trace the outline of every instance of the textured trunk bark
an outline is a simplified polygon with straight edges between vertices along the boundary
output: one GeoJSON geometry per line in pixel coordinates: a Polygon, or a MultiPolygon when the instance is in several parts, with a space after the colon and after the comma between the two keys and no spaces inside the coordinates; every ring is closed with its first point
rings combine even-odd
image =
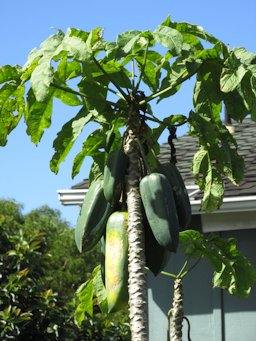
{"type": "Polygon", "coordinates": [[[183,312],[183,294],[182,281],[180,278],[176,278],[174,284],[173,305],[171,311],[171,324],[170,341],[182,341],[182,332],[183,312]]]}
{"type": "Polygon", "coordinates": [[[148,311],[146,277],[144,268],[145,264],[144,239],[144,230],[143,226],[141,201],[139,191],[139,181],[140,177],[139,160],[139,153],[138,146],[136,139],[138,135],[137,131],[136,122],[137,117],[131,118],[128,126],[127,133],[124,144],[124,150],[129,158],[129,166],[126,181],[126,186],[128,214],[128,230],[129,252],[129,266],[128,264],[129,274],[128,286],[129,294],[129,311],[131,335],[131,341],[148,341],[148,311]]]}

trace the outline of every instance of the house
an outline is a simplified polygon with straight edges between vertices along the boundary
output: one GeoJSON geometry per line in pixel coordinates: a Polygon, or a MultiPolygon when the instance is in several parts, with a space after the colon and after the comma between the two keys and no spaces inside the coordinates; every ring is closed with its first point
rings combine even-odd
{"type": "MultiPolygon", "coordinates": [[[[229,127],[238,143],[239,153],[245,159],[245,176],[239,187],[235,186],[230,182],[226,184],[223,203],[219,210],[212,213],[205,213],[200,210],[201,194],[199,188],[195,185],[193,175],[191,171],[191,162],[194,154],[197,149],[197,142],[195,138],[187,135],[178,138],[175,143],[177,158],[177,165],[182,175],[189,193],[193,216],[190,226],[205,233],[216,232],[224,238],[235,237],[238,243],[238,247],[256,267],[256,122],[246,119],[241,123],[235,123],[229,127]]],[[[254,287],[248,299],[240,299],[232,296],[220,289],[212,289],[212,270],[207,262],[201,261],[198,265],[184,281],[184,313],[189,320],[191,328],[190,338],[194,341],[256,341],[256,288],[254,287]]],[[[172,303],[172,289],[173,283],[170,278],[162,275],[155,276],[149,272],[148,278],[149,312],[149,326],[150,341],[167,340],[167,315],[172,303]]],[[[89,183],[85,180],[68,190],[59,191],[59,198],[62,203],[68,205],[72,204],[81,205],[89,183]]],[[[173,254],[164,271],[177,273],[181,266],[183,256],[179,252],[173,254]]],[[[170,159],[170,148],[168,144],[163,144],[161,148],[159,160],[163,162],[170,159]]],[[[184,340],[187,340],[186,332],[188,327],[184,321],[184,340]]]]}

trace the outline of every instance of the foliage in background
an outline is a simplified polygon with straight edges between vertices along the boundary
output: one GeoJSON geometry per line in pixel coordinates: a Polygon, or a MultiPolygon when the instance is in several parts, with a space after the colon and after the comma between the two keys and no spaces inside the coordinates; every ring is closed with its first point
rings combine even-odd
{"type": "Polygon", "coordinates": [[[93,317],[86,315],[79,329],[74,322],[75,303],[74,298],[76,287],[85,279],[90,276],[90,272],[97,262],[97,252],[93,257],[89,255],[85,258],[77,253],[74,243],[73,232],[66,222],[62,220],[59,212],[46,206],[35,210],[26,215],[22,215],[22,205],[10,200],[0,200],[0,271],[1,275],[0,282],[0,340],[79,340],[102,340],[100,335],[105,335],[105,340],[126,340],[124,336],[129,334],[129,328],[124,322],[128,317],[124,316],[105,319],[101,314],[93,317]]]}

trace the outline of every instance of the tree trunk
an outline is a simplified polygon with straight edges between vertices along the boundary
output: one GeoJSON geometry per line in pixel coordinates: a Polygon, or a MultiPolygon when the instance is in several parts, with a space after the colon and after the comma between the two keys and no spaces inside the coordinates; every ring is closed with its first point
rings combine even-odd
{"type": "Polygon", "coordinates": [[[182,332],[183,312],[183,294],[182,281],[180,278],[176,278],[174,284],[173,305],[171,311],[171,324],[170,341],[182,341],[182,332]]]}
{"type": "Polygon", "coordinates": [[[128,231],[129,253],[129,263],[128,267],[129,271],[128,289],[129,293],[129,311],[131,335],[131,341],[148,341],[148,317],[147,294],[146,277],[144,268],[145,264],[144,230],[143,226],[141,200],[139,190],[140,171],[139,166],[139,153],[138,146],[136,139],[138,135],[137,132],[136,123],[137,117],[131,117],[130,122],[131,122],[128,126],[127,133],[124,144],[124,150],[129,158],[129,163],[128,172],[126,180],[126,186],[128,214],[128,231]]]}

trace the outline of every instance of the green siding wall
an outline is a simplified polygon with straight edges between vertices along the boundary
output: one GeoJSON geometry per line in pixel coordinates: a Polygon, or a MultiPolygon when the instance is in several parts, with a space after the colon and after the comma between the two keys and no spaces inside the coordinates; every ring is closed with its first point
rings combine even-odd
{"type": "MultiPolygon", "coordinates": [[[[256,291],[254,287],[249,299],[239,299],[223,292],[218,289],[212,289],[212,271],[207,262],[202,261],[184,280],[184,313],[189,319],[191,326],[191,341],[256,341],[256,291]]],[[[173,289],[172,291],[173,281],[169,278],[162,275],[155,276],[150,273],[148,274],[149,314],[149,329],[150,341],[167,340],[167,312],[171,308],[173,289]]],[[[244,231],[239,231],[223,233],[223,237],[233,236],[237,238],[239,247],[248,258],[256,265],[256,230],[248,230],[244,231]]],[[[171,272],[177,273],[182,264],[182,256],[178,253],[171,256],[171,259],[165,270],[171,272]]],[[[183,335],[183,341],[188,340],[186,322],[184,322],[183,335]]]]}

